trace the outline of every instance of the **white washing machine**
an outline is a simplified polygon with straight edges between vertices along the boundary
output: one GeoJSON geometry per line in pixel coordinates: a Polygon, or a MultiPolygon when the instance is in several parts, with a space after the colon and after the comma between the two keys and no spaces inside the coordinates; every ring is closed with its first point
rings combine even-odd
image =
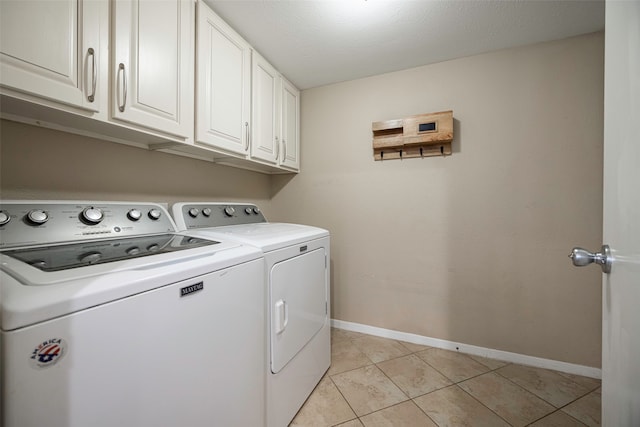
{"type": "Polygon", "coordinates": [[[261,248],[265,257],[265,284],[267,288],[268,314],[267,335],[269,344],[266,349],[268,357],[267,382],[267,426],[272,427],[287,426],[329,367],[331,358],[330,343],[329,295],[330,239],[328,231],[310,226],[282,223],[268,223],[256,205],[221,203],[178,203],[172,206],[172,213],[179,229],[188,231],[204,238],[231,240],[261,248]]]}
{"type": "Polygon", "coordinates": [[[265,426],[265,316],[263,280],[264,260],[260,250],[234,242],[218,241],[177,233],[174,223],[162,205],[143,203],[41,201],[3,201],[0,207],[0,316],[1,387],[0,424],[6,427],[59,427],[265,426]]]}

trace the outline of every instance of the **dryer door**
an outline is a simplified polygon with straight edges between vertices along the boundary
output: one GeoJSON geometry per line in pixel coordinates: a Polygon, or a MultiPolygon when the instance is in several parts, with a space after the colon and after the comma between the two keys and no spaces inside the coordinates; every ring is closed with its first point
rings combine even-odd
{"type": "Polygon", "coordinates": [[[271,370],[275,375],[300,351],[325,324],[327,317],[327,290],[328,282],[324,248],[319,248],[304,254],[294,257],[275,264],[270,271],[271,342],[271,370]]]}

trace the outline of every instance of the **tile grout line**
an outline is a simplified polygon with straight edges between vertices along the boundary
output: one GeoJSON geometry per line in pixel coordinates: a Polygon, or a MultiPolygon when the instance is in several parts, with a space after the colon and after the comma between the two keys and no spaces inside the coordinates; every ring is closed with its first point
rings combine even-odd
{"type": "MultiPolygon", "coordinates": [[[[486,365],[474,359],[470,356],[464,353],[458,352],[452,352],[454,353],[461,354],[488,369],[488,371],[469,377],[457,382],[450,378],[428,362],[418,356],[417,357],[440,374],[452,382],[452,384],[415,397],[411,398],[412,402],[415,398],[430,394],[448,387],[454,386],[463,392],[468,395],[482,406],[494,414],[499,418],[503,420],[509,425],[513,427],[513,425],[482,402],[458,385],[461,383],[495,371],[505,366],[513,364],[506,361],[506,365],[493,369],[486,365]]],[[[452,350],[444,350],[448,352],[452,350]]],[[[420,406],[416,404],[421,410],[420,406]]],[[[434,421],[437,425],[439,424],[434,421]]]]}
{"type": "Polygon", "coordinates": [[[557,408],[556,410],[537,419],[526,425],[529,427],[541,420],[552,415],[553,414],[558,412],[562,412],[565,416],[566,415],[575,420],[586,427],[588,427],[586,424],[567,413],[563,411],[561,411],[561,408],[557,408]]]}
{"type": "MultiPolygon", "coordinates": [[[[495,373],[499,375],[503,378],[520,388],[526,392],[531,394],[555,408],[557,410],[559,410],[565,407],[586,396],[596,390],[597,388],[593,390],[581,395],[578,397],[559,407],[542,397],[537,394],[530,391],[525,388],[504,375],[498,372],[495,373]]],[[[566,379],[579,386],[579,384],[565,377],[566,379]]],[[[526,366],[525,364],[520,366],[526,366]]],[[[544,368],[538,368],[541,369],[546,369],[544,368]]],[[[550,413],[557,412],[554,411],[550,413]]]]}
{"type": "MultiPolygon", "coordinates": [[[[384,372],[377,364],[380,363],[405,357],[413,355],[418,351],[414,351],[403,345],[402,342],[395,340],[389,339],[399,344],[406,349],[410,353],[395,357],[378,362],[374,362],[353,343],[354,339],[350,339],[351,343],[361,353],[371,361],[373,366],[374,366],[395,386],[404,394],[407,399],[402,401],[380,409],[364,415],[365,416],[390,408],[399,405],[403,403],[410,402],[416,406],[425,416],[435,424],[439,426],[437,422],[436,422],[417,405],[409,395],[384,372]]],[[[339,388],[332,379],[330,374],[329,377],[336,387],[349,406],[357,417],[361,424],[365,425],[364,424],[361,419],[362,417],[357,414],[339,388]]],[[[344,373],[354,371],[371,365],[366,365],[347,371],[341,372],[344,373]]],[[[451,381],[447,376],[444,377],[451,381]]],[[[419,356],[415,356],[421,360],[419,356]]],[[[348,420],[344,422],[351,421],[352,420],[348,420]]],[[[426,349],[422,349],[421,351],[426,349]]]]}
{"type": "MultiPolygon", "coordinates": [[[[558,408],[550,402],[549,402],[535,394],[525,389],[525,388],[506,377],[497,372],[494,373],[498,375],[513,384],[517,387],[524,391],[526,393],[530,394],[535,397],[548,404],[552,407],[554,408],[554,410],[550,412],[545,414],[541,417],[540,418],[535,420],[530,423],[526,424],[527,426],[534,422],[536,422],[541,419],[546,417],[557,411],[560,408],[558,408]]],[[[474,396],[467,392],[470,395],[475,398],[474,396]]],[[[511,426],[512,424],[507,421],[511,426]]],[[[467,391],[463,389],[465,392],[467,391]]],[[[487,408],[490,409],[491,411],[491,408],[487,408]]]]}
{"type": "MultiPolygon", "coordinates": [[[[402,403],[409,402],[413,403],[423,414],[437,426],[440,427],[440,425],[434,420],[415,402],[413,397],[409,396],[405,391],[388,376],[385,371],[376,365],[376,366],[398,389],[400,389],[403,394],[408,397],[408,400],[389,406],[388,408],[398,405],[402,403]]],[[[387,360],[393,360],[413,355],[418,352],[414,351],[406,355],[395,358],[389,359],[387,360]]],[[[431,391],[422,395],[425,395],[435,391],[440,390],[446,387],[442,387],[431,391]]],[[[420,360],[423,360],[419,356],[415,356],[420,360]]],[[[450,381],[449,377],[443,376],[446,378],[450,381]]],[[[432,366],[427,363],[422,361],[429,366],[432,366]]],[[[412,350],[407,348],[407,350],[412,351],[412,350]]],[[[387,362],[386,361],[384,361],[378,363],[387,362]]],[[[382,409],[387,409],[386,407],[382,409]]]]}
{"type": "MultiPolygon", "coordinates": [[[[561,410],[596,391],[602,386],[590,387],[577,382],[571,378],[558,372],[565,380],[579,387],[584,387],[586,391],[574,399],[559,407],[534,393],[497,371],[507,366],[519,364],[501,361],[504,365],[493,369],[480,361],[473,359],[473,355],[458,351],[444,350],[459,354],[485,367],[487,371],[464,379],[460,381],[454,381],[427,361],[421,358],[417,353],[424,352],[437,347],[425,346],[419,350],[414,350],[404,345],[402,341],[391,338],[386,339],[398,344],[410,353],[375,362],[354,343],[358,339],[368,336],[368,334],[361,334],[361,336],[344,338],[348,342],[371,363],[352,369],[330,375],[327,375],[356,416],[356,418],[344,422],[348,422],[356,419],[363,425],[361,418],[356,412],[344,395],[334,382],[332,377],[338,375],[374,365],[390,382],[400,390],[408,399],[363,415],[365,416],[411,401],[429,419],[438,425],[420,406],[416,404],[415,399],[438,391],[448,387],[455,386],[460,390],[508,424],[513,425],[460,386],[460,384],[486,374],[495,372],[499,376],[526,393],[531,395],[550,405],[554,410],[527,424],[528,426],[557,412],[561,412],[565,415],[583,424],[580,420],[561,410]],[[377,364],[410,356],[415,355],[421,361],[452,383],[452,384],[432,390],[427,393],[412,397],[390,378],[377,364]]],[[[538,368],[554,372],[552,369],[538,368]]]]}
{"type": "MultiPolygon", "coordinates": [[[[395,357],[379,362],[373,364],[377,368],[399,389],[407,396],[409,400],[413,402],[425,415],[437,425],[439,424],[421,409],[414,401],[414,399],[443,389],[448,387],[455,386],[462,391],[467,394],[475,400],[481,405],[500,418],[504,420],[507,424],[511,425],[510,423],[491,409],[463,389],[457,384],[486,374],[494,371],[508,365],[513,364],[507,361],[505,365],[498,368],[492,369],[488,366],[474,359],[469,355],[465,353],[459,352],[451,352],[456,354],[460,354],[473,361],[485,367],[488,371],[469,377],[457,382],[450,378],[438,369],[416,354],[417,353],[427,351],[436,347],[425,346],[428,347],[417,351],[413,351],[402,344],[402,342],[396,340],[390,339],[391,340],[399,343],[411,353],[401,356],[395,357]],[[389,377],[386,374],[382,369],[377,366],[377,364],[391,360],[399,359],[399,358],[408,356],[411,355],[415,355],[420,360],[426,364],[437,372],[453,384],[448,385],[414,397],[409,396],[389,377]]],[[[363,353],[370,361],[371,359],[367,355],[363,353]]],[[[362,351],[356,346],[356,347],[362,354],[362,351]]],[[[362,367],[356,368],[354,370],[363,368],[362,367]]],[[[377,411],[379,411],[387,408],[382,408],[377,411]]],[[[452,351],[450,350],[444,350],[447,351],[452,351]]],[[[375,411],[371,413],[378,412],[375,411]]]]}
{"type": "MultiPolygon", "coordinates": [[[[516,427],[492,409],[486,405],[477,398],[458,385],[456,382],[455,386],[463,392],[479,403],[481,405],[497,416],[499,418],[503,420],[510,426],[514,427],[516,427]]],[[[463,380],[466,381],[468,380],[463,380]]]]}
{"type": "MultiPolygon", "coordinates": [[[[335,382],[334,382],[332,377],[328,374],[327,376],[334,386],[338,391],[353,413],[356,417],[355,419],[361,420],[360,419],[360,418],[358,414],[357,414],[355,410],[349,402],[335,382]]],[[[347,420],[340,423],[341,424],[345,423],[346,422],[354,420],[352,418],[351,420],[347,420]]],[[[334,427],[338,425],[340,424],[335,424],[334,427]]],[[[360,420],[361,424],[363,423],[360,420]]],[[[365,365],[368,366],[370,365],[365,365]]]]}
{"type": "MultiPolygon", "coordinates": [[[[411,353],[404,355],[391,358],[374,364],[395,386],[403,392],[413,404],[435,424],[438,426],[440,425],[428,415],[414,400],[419,397],[427,395],[446,388],[454,386],[469,396],[491,412],[511,426],[513,425],[470,394],[457,385],[460,383],[494,371],[503,367],[492,369],[488,366],[474,359],[469,355],[459,352],[452,352],[454,353],[461,354],[488,369],[488,371],[482,373],[457,382],[450,378],[438,369],[416,354],[417,353],[429,350],[435,347],[426,346],[429,348],[414,351],[403,345],[411,353]],[[381,368],[377,366],[380,363],[386,362],[390,360],[394,360],[409,356],[414,355],[421,361],[438,373],[451,382],[449,385],[434,389],[429,392],[413,397],[411,397],[394,382],[381,368]]],[[[390,406],[386,408],[382,408],[377,411],[371,412],[374,413],[406,402],[408,401],[404,401],[390,406]]],[[[505,366],[509,365],[512,363],[506,362],[505,366]]],[[[402,345],[401,341],[393,340],[399,343],[402,345]]]]}
{"type": "Polygon", "coordinates": [[[557,412],[560,411],[581,423],[587,425],[587,424],[576,418],[572,415],[562,410],[565,408],[579,400],[595,392],[598,388],[597,388],[592,391],[564,405],[560,407],[555,411],[553,412],[557,412]]]}

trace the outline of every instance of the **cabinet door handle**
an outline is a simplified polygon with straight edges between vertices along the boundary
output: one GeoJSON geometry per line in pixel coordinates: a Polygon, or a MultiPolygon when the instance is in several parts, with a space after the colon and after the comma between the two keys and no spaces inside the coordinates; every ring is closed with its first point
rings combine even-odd
{"type": "Polygon", "coordinates": [[[245,151],[248,151],[249,147],[250,136],[249,123],[247,122],[245,122],[246,134],[245,151]]]}
{"type": "Polygon", "coordinates": [[[126,78],[125,65],[122,63],[120,63],[118,69],[118,74],[122,73],[123,98],[123,102],[118,107],[120,112],[124,112],[126,103],[127,95],[127,82],[126,78]]]}
{"type": "Polygon", "coordinates": [[[282,142],[283,154],[282,158],[283,162],[286,161],[286,142],[283,138],[282,142]]]}
{"type": "Polygon", "coordinates": [[[278,160],[279,156],[280,147],[279,146],[279,139],[276,135],[275,140],[275,145],[276,151],[275,156],[275,160],[278,160]]]}
{"type": "Polygon", "coordinates": [[[92,60],[92,89],[91,94],[88,95],[88,101],[90,102],[94,102],[96,90],[97,80],[97,74],[96,59],[95,52],[93,48],[89,48],[88,51],[88,55],[91,56],[92,60]]]}

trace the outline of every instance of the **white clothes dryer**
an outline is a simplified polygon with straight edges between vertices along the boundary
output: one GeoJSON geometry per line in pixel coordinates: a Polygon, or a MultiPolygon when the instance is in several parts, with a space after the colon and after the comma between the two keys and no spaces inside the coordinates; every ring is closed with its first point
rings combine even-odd
{"type": "Polygon", "coordinates": [[[0,426],[9,427],[63,426],[68,427],[265,426],[265,316],[263,280],[264,260],[260,250],[234,242],[216,241],[177,232],[175,225],[162,205],[144,203],[42,201],[3,201],[0,207],[0,379],[0,426]]]}
{"type": "Polygon", "coordinates": [[[305,225],[268,222],[256,205],[248,204],[213,203],[178,203],[172,206],[172,212],[178,228],[202,237],[236,242],[252,245],[262,250],[265,257],[265,285],[267,289],[267,328],[268,346],[266,350],[268,359],[267,378],[267,426],[272,427],[283,427],[288,425],[329,367],[331,361],[330,338],[330,294],[329,290],[330,252],[330,236],[327,230],[305,225]]]}

